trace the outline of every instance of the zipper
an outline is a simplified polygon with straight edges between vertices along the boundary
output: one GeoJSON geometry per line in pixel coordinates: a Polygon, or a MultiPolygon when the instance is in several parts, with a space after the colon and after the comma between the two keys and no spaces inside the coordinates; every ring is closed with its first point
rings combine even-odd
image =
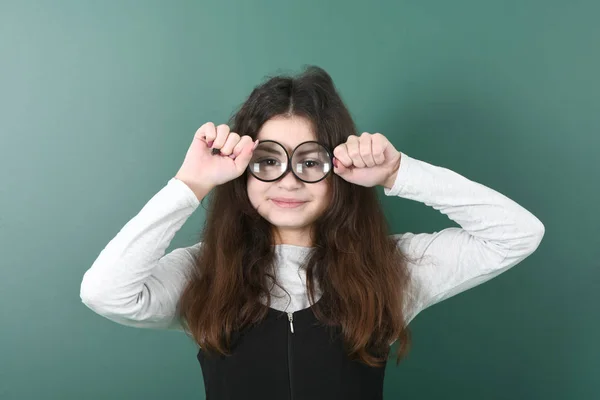
{"type": "Polygon", "coordinates": [[[290,387],[290,400],[293,400],[293,395],[292,374],[292,346],[291,342],[292,338],[292,334],[294,333],[293,326],[293,312],[287,312],[288,318],[290,325],[290,331],[288,331],[288,367],[290,387]]]}
{"type": "Polygon", "coordinates": [[[293,326],[293,312],[287,312],[288,315],[288,319],[290,323],[290,327],[291,333],[294,333],[293,326]]]}

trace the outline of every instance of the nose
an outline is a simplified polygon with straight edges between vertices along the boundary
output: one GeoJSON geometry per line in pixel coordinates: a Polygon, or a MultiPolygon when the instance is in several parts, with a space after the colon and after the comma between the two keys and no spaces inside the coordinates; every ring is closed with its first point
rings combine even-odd
{"type": "Polygon", "coordinates": [[[278,186],[285,189],[290,190],[298,189],[302,186],[303,182],[298,179],[297,178],[292,172],[290,168],[279,180],[278,182],[278,186]]]}

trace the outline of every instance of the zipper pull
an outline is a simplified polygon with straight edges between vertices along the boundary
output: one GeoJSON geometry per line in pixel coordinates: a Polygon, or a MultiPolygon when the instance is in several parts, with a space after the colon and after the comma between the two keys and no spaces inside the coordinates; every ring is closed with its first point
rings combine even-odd
{"type": "Polygon", "coordinates": [[[291,333],[294,333],[293,324],[293,313],[291,312],[286,313],[288,314],[288,319],[290,322],[291,333]]]}

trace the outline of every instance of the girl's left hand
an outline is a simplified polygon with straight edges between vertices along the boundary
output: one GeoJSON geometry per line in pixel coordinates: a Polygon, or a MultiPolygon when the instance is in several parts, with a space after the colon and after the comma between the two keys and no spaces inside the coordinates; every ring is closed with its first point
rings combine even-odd
{"type": "Polygon", "coordinates": [[[386,137],[379,133],[372,134],[365,132],[359,137],[355,135],[349,136],[346,142],[337,146],[333,151],[334,159],[334,172],[345,180],[351,183],[367,187],[371,187],[377,185],[381,185],[390,188],[394,181],[400,165],[401,153],[395,149],[386,137]]]}

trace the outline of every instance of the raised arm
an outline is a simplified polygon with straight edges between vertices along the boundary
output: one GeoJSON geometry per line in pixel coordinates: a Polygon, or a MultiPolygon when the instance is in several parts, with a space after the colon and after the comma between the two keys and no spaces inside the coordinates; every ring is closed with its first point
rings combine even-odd
{"type": "Polygon", "coordinates": [[[400,166],[392,187],[383,189],[386,196],[397,196],[421,202],[441,212],[460,225],[431,233],[406,233],[394,235],[401,249],[411,257],[423,257],[422,262],[409,264],[412,277],[411,295],[413,308],[409,311],[409,319],[414,318],[418,312],[439,302],[487,281],[521,262],[535,251],[543,238],[545,229],[541,221],[530,212],[512,200],[498,192],[481,184],[468,179],[454,171],[419,160],[402,153],[400,166]]]}
{"type": "Polygon", "coordinates": [[[80,296],[83,303],[98,314],[118,323],[135,327],[163,329],[183,329],[175,314],[175,309],[189,272],[194,265],[193,254],[199,250],[201,243],[185,248],[178,248],[165,255],[166,250],[176,233],[199,205],[199,199],[185,183],[173,177],[163,188],[150,199],[137,215],[132,218],[105,247],[91,266],[84,274],[80,290],[80,296]]]}

